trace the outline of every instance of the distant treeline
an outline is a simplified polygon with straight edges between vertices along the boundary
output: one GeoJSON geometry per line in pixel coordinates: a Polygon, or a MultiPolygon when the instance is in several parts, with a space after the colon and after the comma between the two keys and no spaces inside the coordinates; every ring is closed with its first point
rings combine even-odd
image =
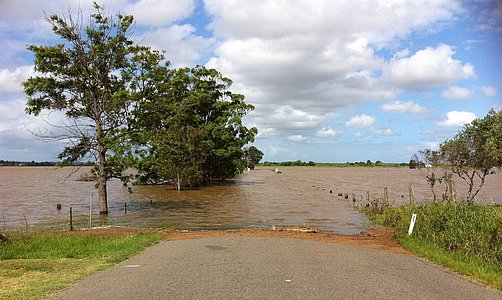
{"type": "MultiPolygon", "coordinates": [[[[0,160],[0,166],[56,166],[61,165],[61,162],[52,162],[46,161],[42,162],[30,161],[29,162],[23,161],[12,161],[0,160]]],[[[92,166],[92,163],[86,162],[81,162],[83,163],[73,164],[76,166],[92,166]]]]}
{"type": "Polygon", "coordinates": [[[322,166],[345,167],[349,167],[353,166],[358,167],[408,167],[410,163],[385,163],[381,161],[377,160],[376,162],[372,162],[371,160],[356,162],[332,163],[316,162],[312,161],[306,162],[300,160],[296,160],[296,161],[274,162],[265,161],[259,165],[266,166],[322,166]]]}
{"type": "Polygon", "coordinates": [[[316,163],[312,161],[306,162],[300,161],[302,160],[296,160],[298,161],[294,161],[276,162],[272,162],[266,161],[262,163],[261,164],[261,165],[266,166],[316,166],[316,163]]]}

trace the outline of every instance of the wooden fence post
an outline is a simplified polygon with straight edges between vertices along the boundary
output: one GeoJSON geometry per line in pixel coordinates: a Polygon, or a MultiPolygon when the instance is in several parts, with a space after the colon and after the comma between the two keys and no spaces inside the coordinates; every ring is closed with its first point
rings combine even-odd
{"type": "Polygon", "coordinates": [[[70,221],[70,231],[73,231],[74,230],[73,225],[73,218],[72,213],[72,209],[71,205],[69,209],[70,221]]]}
{"type": "Polygon", "coordinates": [[[384,203],[384,207],[387,208],[389,207],[389,200],[388,193],[388,189],[386,186],[384,189],[384,197],[383,201],[384,203]]]}
{"type": "Polygon", "coordinates": [[[452,178],[451,179],[451,175],[448,179],[448,190],[449,194],[448,197],[448,201],[451,202],[455,203],[456,201],[456,196],[455,185],[452,178]]]}
{"type": "Polygon", "coordinates": [[[415,198],[414,187],[413,183],[410,183],[409,186],[409,197],[410,205],[415,206],[415,200],[416,200],[415,198]]]}

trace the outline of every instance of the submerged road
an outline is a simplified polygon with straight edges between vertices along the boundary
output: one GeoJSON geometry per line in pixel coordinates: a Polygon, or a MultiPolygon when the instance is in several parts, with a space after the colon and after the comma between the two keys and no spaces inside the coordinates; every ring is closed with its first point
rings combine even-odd
{"type": "Polygon", "coordinates": [[[83,280],[56,296],[52,299],[502,299],[502,294],[478,284],[416,257],[354,246],[287,238],[230,237],[212,237],[189,240],[165,241],[150,248],[139,255],[112,268],[83,280]]]}

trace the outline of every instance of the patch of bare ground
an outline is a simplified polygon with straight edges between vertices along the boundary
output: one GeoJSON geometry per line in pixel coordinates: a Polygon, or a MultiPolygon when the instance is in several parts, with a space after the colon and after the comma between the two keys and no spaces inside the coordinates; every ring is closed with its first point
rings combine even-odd
{"type": "Polygon", "coordinates": [[[174,228],[162,229],[149,229],[125,227],[117,227],[95,228],[91,231],[87,230],[75,231],[68,231],[63,234],[76,234],[83,235],[88,234],[119,237],[142,233],[160,233],[164,235],[164,240],[178,240],[195,239],[211,237],[250,237],[273,238],[292,238],[330,243],[350,245],[366,248],[375,249],[406,255],[413,255],[395,242],[393,232],[386,228],[378,226],[356,235],[343,235],[330,232],[320,232],[319,230],[301,226],[280,228],[267,230],[261,229],[218,230],[194,231],[179,230],[174,228]]]}
{"type": "Polygon", "coordinates": [[[241,237],[239,236],[252,237],[279,238],[293,238],[339,244],[351,245],[361,247],[381,250],[406,255],[413,255],[397,244],[393,237],[393,233],[389,230],[383,227],[376,227],[368,230],[357,235],[344,235],[327,232],[307,232],[299,230],[271,230],[249,229],[218,231],[171,231],[165,232],[165,240],[172,240],[191,239],[211,237],[241,237]]]}

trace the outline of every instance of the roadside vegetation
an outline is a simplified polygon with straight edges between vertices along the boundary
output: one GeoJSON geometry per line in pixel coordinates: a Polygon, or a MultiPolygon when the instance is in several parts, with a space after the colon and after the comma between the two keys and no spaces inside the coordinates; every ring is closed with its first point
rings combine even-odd
{"type": "Polygon", "coordinates": [[[19,232],[8,235],[8,240],[0,241],[0,280],[2,287],[0,291],[0,299],[44,299],[55,292],[69,286],[78,280],[88,276],[135,255],[147,247],[159,242],[162,238],[162,234],[137,232],[118,236],[104,236],[95,234],[91,232],[69,233],[47,232],[42,233],[26,232],[19,232]]]}
{"type": "Polygon", "coordinates": [[[396,240],[409,251],[462,274],[467,275],[480,282],[502,291],[502,206],[493,206],[471,205],[464,203],[443,203],[431,203],[420,206],[409,205],[381,210],[366,210],[372,220],[394,230],[396,240]],[[408,230],[412,214],[417,215],[413,233],[408,236],[408,230]]]}
{"type": "Polygon", "coordinates": [[[379,203],[362,208],[373,220],[394,230],[397,241],[407,249],[417,254],[502,291],[502,206],[475,205],[475,198],[483,187],[486,177],[501,170],[502,162],[502,111],[491,110],[484,118],[475,120],[468,124],[453,138],[442,143],[437,150],[425,149],[412,157],[409,167],[428,168],[425,177],[431,191],[431,201],[418,206],[414,206],[414,201],[408,205],[392,208],[379,203]],[[464,194],[457,192],[453,178],[465,181],[468,187],[464,194]],[[413,213],[417,215],[414,230],[411,235],[407,234],[413,213]]]}

